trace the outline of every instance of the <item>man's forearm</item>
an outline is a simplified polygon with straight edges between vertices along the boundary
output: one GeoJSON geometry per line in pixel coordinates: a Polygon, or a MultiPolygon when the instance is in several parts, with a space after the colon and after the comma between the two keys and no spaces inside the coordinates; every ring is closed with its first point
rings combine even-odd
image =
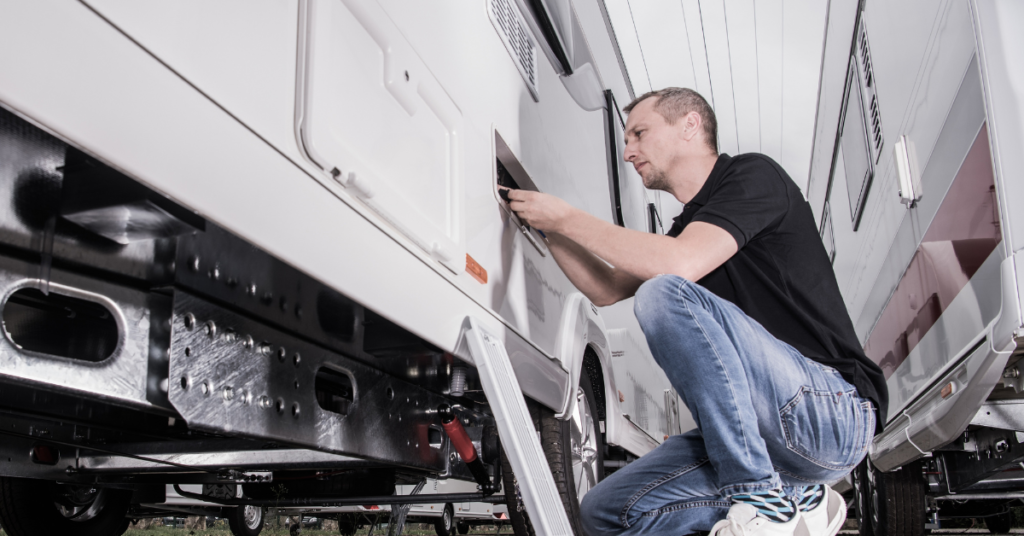
{"type": "Polygon", "coordinates": [[[589,251],[565,236],[552,232],[548,238],[549,247],[556,262],[574,285],[589,299],[597,305],[603,306],[612,304],[632,296],[642,281],[630,275],[615,269],[589,251]]]}
{"type": "Polygon", "coordinates": [[[660,274],[674,274],[691,281],[697,281],[722,264],[737,251],[736,241],[730,234],[719,227],[702,222],[693,222],[676,238],[657,234],[640,232],[617,226],[579,210],[574,210],[566,217],[561,234],[585,250],[615,266],[615,272],[624,274],[643,282],[660,274]]]}

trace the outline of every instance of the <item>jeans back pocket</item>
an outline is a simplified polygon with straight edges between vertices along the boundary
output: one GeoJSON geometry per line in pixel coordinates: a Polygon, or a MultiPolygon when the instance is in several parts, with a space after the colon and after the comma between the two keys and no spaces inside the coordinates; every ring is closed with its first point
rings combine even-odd
{"type": "Polygon", "coordinates": [[[857,394],[855,390],[843,392],[831,392],[804,387],[779,411],[788,449],[817,466],[830,470],[843,471],[851,469],[858,464],[866,453],[874,432],[873,411],[857,394]]]}

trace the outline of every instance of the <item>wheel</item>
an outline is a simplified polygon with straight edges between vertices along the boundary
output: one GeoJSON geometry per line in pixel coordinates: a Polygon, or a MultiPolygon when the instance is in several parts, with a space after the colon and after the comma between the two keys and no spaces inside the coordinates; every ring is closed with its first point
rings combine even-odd
{"type": "Polygon", "coordinates": [[[435,531],[438,536],[453,536],[454,516],[454,509],[451,503],[445,505],[442,515],[434,523],[435,531]]]}
{"type": "Polygon", "coordinates": [[[338,520],[339,532],[341,536],[354,536],[359,528],[359,524],[356,515],[352,514],[340,514],[338,520]]]}
{"type": "MultiPolygon", "coordinates": [[[[580,520],[579,504],[586,493],[604,477],[604,442],[598,427],[597,401],[589,374],[583,372],[577,391],[577,402],[573,415],[566,421],[556,419],[553,412],[536,404],[530,404],[530,410],[536,427],[540,429],[542,447],[568,518],[575,536],[584,536],[580,520]]],[[[516,536],[536,536],[529,521],[516,480],[505,456],[503,460],[504,486],[509,518],[516,536]]]]}
{"type": "Polygon", "coordinates": [[[467,535],[470,529],[470,525],[466,522],[457,522],[456,527],[458,534],[463,535],[467,535]]]}
{"type": "Polygon", "coordinates": [[[264,508],[257,506],[247,505],[230,509],[230,511],[227,516],[229,527],[233,535],[238,536],[256,536],[261,533],[264,523],[264,508]]]}
{"type": "Polygon", "coordinates": [[[992,534],[1008,534],[1013,526],[1015,519],[1013,511],[990,516],[984,518],[985,525],[992,534]]]}
{"type": "Polygon", "coordinates": [[[130,520],[126,517],[132,497],[131,491],[62,484],[41,480],[0,477],[0,524],[8,536],[32,536],[44,534],[64,534],[78,536],[120,536],[127,530],[130,520]]]}
{"type": "Polygon", "coordinates": [[[867,502],[867,508],[875,536],[921,536],[925,535],[926,506],[925,495],[926,483],[923,477],[920,461],[916,461],[904,466],[899,470],[889,473],[884,473],[868,465],[866,469],[870,498],[867,502]]]}
{"type": "Polygon", "coordinates": [[[858,524],[859,536],[873,536],[874,532],[870,512],[868,505],[871,499],[871,491],[867,475],[868,467],[868,462],[866,458],[853,470],[853,480],[856,517],[858,524]]]}

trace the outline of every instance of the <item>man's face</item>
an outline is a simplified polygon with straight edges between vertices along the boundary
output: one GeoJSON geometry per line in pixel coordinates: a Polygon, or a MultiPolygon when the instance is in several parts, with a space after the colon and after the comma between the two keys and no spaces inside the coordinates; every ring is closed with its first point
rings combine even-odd
{"type": "Polygon", "coordinates": [[[667,190],[668,180],[666,173],[678,160],[680,147],[676,125],[670,125],[654,108],[657,97],[652,97],[644,100],[637,104],[628,115],[625,136],[626,146],[623,158],[632,164],[648,189],[667,190]]]}

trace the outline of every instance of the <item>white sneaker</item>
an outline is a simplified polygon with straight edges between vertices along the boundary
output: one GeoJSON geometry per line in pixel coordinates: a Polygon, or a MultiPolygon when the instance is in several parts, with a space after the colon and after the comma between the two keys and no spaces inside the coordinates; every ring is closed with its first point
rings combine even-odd
{"type": "Polygon", "coordinates": [[[785,523],[774,522],[764,517],[756,515],[758,511],[755,506],[743,503],[732,504],[726,519],[716,523],[710,532],[710,536],[809,536],[812,535],[798,510],[795,516],[785,523]]]}
{"type": "Polygon", "coordinates": [[[841,495],[830,487],[825,484],[823,499],[814,509],[802,512],[804,520],[810,533],[815,536],[835,536],[841,528],[847,516],[847,505],[841,495]]]}

